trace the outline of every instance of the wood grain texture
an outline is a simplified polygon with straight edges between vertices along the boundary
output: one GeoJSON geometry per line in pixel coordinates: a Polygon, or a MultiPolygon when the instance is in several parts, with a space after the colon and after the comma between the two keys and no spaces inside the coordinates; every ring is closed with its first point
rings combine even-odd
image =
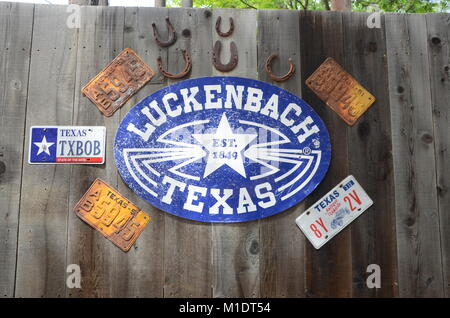
{"type": "Polygon", "coordinates": [[[351,227],[352,245],[353,297],[393,297],[398,295],[397,282],[397,265],[395,232],[394,181],[392,151],[390,105],[389,104],[388,75],[384,19],[380,28],[367,28],[367,21],[370,13],[348,13],[343,14],[344,39],[345,47],[345,59],[343,67],[364,87],[376,97],[376,101],[354,126],[348,128],[348,154],[349,173],[355,177],[374,202],[373,206],[355,221],[351,227]],[[381,269],[381,288],[368,288],[366,282],[368,274],[367,267],[371,264],[378,264],[381,269]]]}
{"type": "MultiPolygon", "coordinates": [[[[164,297],[211,297],[211,224],[188,220],[166,213],[165,221],[164,268],[164,297]]],[[[211,66],[208,62],[210,58],[211,34],[211,18],[203,13],[207,10],[189,9],[170,9],[169,14],[170,19],[177,32],[178,40],[174,45],[168,48],[168,58],[169,72],[177,73],[183,70],[185,63],[180,49],[187,49],[191,56],[193,67],[189,77],[193,78],[211,75],[211,66]]],[[[174,80],[168,80],[168,84],[174,84],[174,80]]]]}
{"type": "Polygon", "coordinates": [[[426,18],[427,26],[427,36],[429,57],[432,103],[434,129],[437,183],[438,204],[440,217],[441,248],[442,252],[445,296],[450,298],[450,217],[447,215],[450,210],[450,174],[449,170],[450,164],[450,109],[449,105],[450,95],[450,14],[427,14],[426,18]]]}
{"type": "Polygon", "coordinates": [[[450,14],[384,14],[381,29],[366,28],[367,13],[355,13],[267,10],[83,7],[81,29],[70,29],[65,25],[68,14],[65,6],[0,3],[0,297],[387,297],[450,297],[450,219],[447,214],[450,207],[449,172],[450,14]],[[186,220],[156,209],[132,192],[119,177],[113,158],[114,136],[120,120],[142,98],[171,83],[158,73],[156,58],[161,55],[165,67],[174,74],[183,69],[184,63],[180,50],[187,48],[191,54],[193,66],[190,78],[206,76],[239,76],[263,80],[289,90],[309,103],[324,121],[330,134],[332,146],[332,162],[325,179],[310,196],[294,208],[263,220],[234,224],[210,224],[186,220]],[[154,218],[129,253],[124,253],[77,217],[71,209],[96,177],[103,178],[154,218]],[[107,127],[107,155],[105,165],[31,165],[27,164],[30,126],[47,125],[101,125],[107,127]],[[295,218],[349,174],[353,174],[375,202],[371,208],[324,247],[316,251],[295,226],[295,218]],[[158,75],[110,118],[105,118],[90,101],[81,95],[81,87],[126,47],[131,47],[158,75]],[[327,57],[333,57],[378,99],[354,127],[349,127],[303,83],[327,57]],[[240,64],[230,73],[220,73],[211,64],[212,46],[217,39],[222,42],[222,63],[228,63],[230,42],[237,42],[240,64]],[[287,58],[293,58],[297,67],[295,76],[285,83],[272,83],[263,69],[266,58],[275,51],[281,55],[273,64],[274,72],[281,75],[288,69],[287,58]],[[156,22],[161,39],[167,39],[166,16],[170,18],[178,34],[178,41],[169,48],[159,48],[153,38],[151,23],[156,22]],[[81,289],[67,289],[66,270],[68,264],[80,264],[82,277],[81,289]],[[368,264],[381,265],[381,289],[367,289],[368,264]],[[223,39],[214,31],[217,16],[222,16],[222,30],[228,30],[228,17],[233,16],[236,28],[232,36],[223,39]]]}
{"type": "MultiPolygon", "coordinates": [[[[332,150],[332,160],[327,175],[317,188],[305,201],[308,208],[348,175],[348,139],[347,126],[344,121],[317,97],[305,84],[306,79],[320,66],[327,57],[333,57],[340,65],[345,61],[343,36],[342,13],[336,12],[308,12],[301,12],[300,21],[300,36],[302,52],[301,58],[302,68],[303,99],[311,105],[323,120],[330,134],[332,150]]],[[[306,267],[305,274],[306,296],[311,297],[350,297],[352,293],[352,273],[351,231],[347,228],[318,251],[307,241],[305,257],[306,267]]]]}
{"type": "MultiPolygon", "coordinates": [[[[301,203],[275,216],[261,220],[260,266],[261,270],[261,297],[301,297],[305,295],[304,276],[304,251],[305,238],[294,222],[295,218],[305,210],[305,204],[301,203]]],[[[258,10],[258,36],[257,40],[258,50],[258,79],[288,90],[297,96],[301,96],[302,86],[297,84],[301,81],[300,46],[300,39],[299,12],[290,10],[258,10]],[[279,55],[273,63],[272,69],[277,76],[285,75],[289,68],[288,58],[291,58],[296,67],[296,73],[287,82],[277,83],[272,81],[265,70],[266,58],[275,53],[279,55]]]]}
{"type": "MultiPolygon", "coordinates": [[[[70,183],[70,165],[29,165],[25,159],[23,165],[23,179],[21,193],[20,218],[16,283],[15,297],[64,297],[65,291],[67,228],[68,198],[70,183]]],[[[24,158],[28,157],[29,128],[34,125],[70,125],[72,121],[76,61],[77,57],[76,51],[77,31],[66,27],[66,14],[64,6],[35,5],[35,9],[27,105],[26,132],[24,158]]]]}
{"type": "Polygon", "coordinates": [[[25,120],[26,110],[32,34],[34,5],[20,5],[13,3],[0,3],[0,137],[0,253],[0,297],[14,297],[14,292],[18,228],[20,200],[20,191],[22,179],[22,166],[25,130],[25,120]]]}
{"type": "MultiPolygon", "coordinates": [[[[125,8],[126,14],[124,32],[124,47],[131,47],[155,73],[154,78],[148,83],[153,84],[165,84],[166,80],[163,75],[159,73],[157,62],[157,57],[161,56],[164,65],[167,65],[167,49],[159,47],[154,39],[152,25],[152,23],[155,23],[161,40],[165,40],[168,36],[168,32],[165,19],[168,15],[168,8],[145,8],[125,8]]],[[[139,94],[134,96],[134,101],[139,101],[139,96],[146,97],[140,93],[145,90],[145,86],[139,94]]]]}
{"type": "Polygon", "coordinates": [[[425,15],[408,15],[386,14],[386,32],[389,70],[389,86],[391,110],[392,132],[394,167],[396,220],[398,261],[399,296],[404,297],[439,297],[444,295],[443,286],[441,247],[439,231],[439,217],[437,199],[432,112],[430,81],[430,68],[428,62],[428,48],[425,15]]]}
{"type": "MultiPolygon", "coordinates": [[[[118,182],[118,189],[121,193],[151,216],[151,220],[147,228],[143,231],[135,245],[125,256],[120,258],[120,267],[122,271],[122,276],[126,276],[121,287],[123,297],[163,297],[163,279],[164,213],[153,207],[133,192],[123,181],[119,175],[118,182]]],[[[125,8],[124,39],[124,47],[130,47],[158,74],[156,60],[159,55],[166,61],[168,56],[157,46],[149,29],[149,21],[153,21],[158,24],[162,23],[167,15],[167,8],[154,9],[146,8],[125,8]]],[[[121,120],[135,104],[148,95],[163,87],[163,77],[156,75],[153,79],[130,99],[119,111],[121,120]]]]}
{"type": "Polygon", "coordinates": [[[72,167],[69,203],[69,222],[67,254],[67,264],[80,264],[82,276],[81,289],[67,289],[67,297],[117,297],[126,296],[129,276],[123,274],[123,264],[128,256],[101,235],[101,234],[78,218],[72,209],[78,201],[97,177],[101,178],[111,186],[117,188],[118,178],[118,173],[113,160],[113,141],[120,117],[120,113],[116,112],[112,117],[106,118],[98,111],[97,107],[81,94],[81,88],[106,65],[123,50],[124,9],[119,7],[82,7],[82,21],[78,39],[77,80],[74,95],[74,110],[73,125],[79,125],[106,126],[106,164],[100,165],[76,165],[72,167]]]}
{"type": "MultiPolygon", "coordinates": [[[[212,228],[213,238],[213,270],[214,274],[213,285],[213,297],[256,297],[260,296],[260,221],[247,222],[232,224],[213,224],[212,228]]],[[[222,43],[221,59],[224,64],[228,63],[230,56],[230,42],[235,41],[238,51],[238,65],[233,71],[225,73],[220,72],[213,67],[213,76],[237,76],[257,79],[257,47],[256,43],[257,15],[256,10],[244,10],[214,9],[212,16],[213,45],[219,39],[222,43]],[[216,33],[215,24],[218,16],[222,16],[222,30],[228,30],[230,16],[234,18],[235,29],[232,35],[226,38],[222,38],[216,33]]]]}

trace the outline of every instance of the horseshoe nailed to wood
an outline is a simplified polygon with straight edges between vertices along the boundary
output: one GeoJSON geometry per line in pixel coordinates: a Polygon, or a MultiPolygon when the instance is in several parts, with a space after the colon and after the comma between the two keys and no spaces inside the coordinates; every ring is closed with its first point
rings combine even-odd
{"type": "Polygon", "coordinates": [[[273,59],[274,59],[279,55],[275,54],[271,54],[268,58],[265,65],[265,69],[271,79],[277,82],[282,82],[286,81],[292,77],[294,75],[295,71],[295,65],[290,57],[288,61],[289,61],[290,66],[289,71],[283,76],[276,76],[273,72],[271,66],[273,59]]]}
{"type": "Polygon", "coordinates": [[[185,77],[190,72],[192,67],[192,63],[191,58],[187,50],[183,49],[180,51],[182,51],[183,57],[185,61],[185,67],[183,71],[177,74],[173,74],[168,72],[169,71],[164,70],[162,63],[162,60],[160,56],[157,58],[157,62],[160,73],[166,77],[172,79],[179,79],[185,77]]]}
{"type": "Polygon", "coordinates": [[[237,66],[238,62],[238,53],[236,44],[233,42],[230,43],[230,51],[231,55],[230,60],[227,64],[222,64],[220,60],[221,41],[216,41],[213,50],[212,62],[215,68],[220,71],[223,72],[229,72],[231,71],[237,66]]]}
{"type": "Polygon", "coordinates": [[[167,41],[163,41],[159,39],[158,33],[157,30],[156,25],[154,22],[152,23],[153,33],[154,38],[157,44],[161,47],[168,47],[175,43],[177,38],[175,30],[168,17],[166,17],[166,23],[169,35],[169,37],[167,41]]]}
{"type": "Polygon", "coordinates": [[[229,18],[230,27],[228,31],[226,32],[221,32],[220,28],[221,24],[221,16],[219,16],[216,21],[216,25],[215,26],[217,34],[221,36],[222,37],[227,37],[231,35],[233,33],[234,29],[234,21],[232,17],[229,18]]]}

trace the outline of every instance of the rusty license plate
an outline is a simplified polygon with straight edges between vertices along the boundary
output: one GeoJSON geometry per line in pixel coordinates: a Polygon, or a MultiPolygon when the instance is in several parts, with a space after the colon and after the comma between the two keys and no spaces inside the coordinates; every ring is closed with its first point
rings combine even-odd
{"type": "Polygon", "coordinates": [[[323,101],[341,117],[348,125],[352,126],[376,100],[374,96],[363,87],[347,72],[332,58],[327,58],[325,61],[306,81],[307,86],[323,101]]]}
{"type": "Polygon", "coordinates": [[[107,238],[124,251],[128,251],[148,224],[151,219],[149,215],[141,210],[113,188],[100,179],[96,179],[74,208],[74,212],[83,220],[91,226],[100,232],[107,238]]]}
{"type": "Polygon", "coordinates": [[[82,89],[82,93],[90,99],[105,116],[112,116],[115,111],[121,107],[141,88],[152,79],[155,74],[153,70],[147,65],[142,60],[132,49],[128,48],[123,51],[112,61],[82,89]]]}

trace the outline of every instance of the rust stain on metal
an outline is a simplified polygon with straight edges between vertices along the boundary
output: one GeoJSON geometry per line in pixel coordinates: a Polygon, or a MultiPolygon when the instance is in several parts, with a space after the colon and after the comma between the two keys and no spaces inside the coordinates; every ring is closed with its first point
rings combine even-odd
{"type": "Polygon", "coordinates": [[[169,17],[166,17],[166,24],[169,35],[168,40],[164,41],[160,39],[158,33],[156,25],[154,22],[152,23],[153,33],[154,38],[156,43],[161,47],[168,47],[172,45],[176,42],[177,38],[177,36],[174,28],[170,21],[169,17]]]}
{"type": "Polygon", "coordinates": [[[229,18],[229,24],[230,26],[228,31],[227,32],[223,32],[220,30],[221,26],[221,22],[222,18],[223,17],[219,16],[216,21],[216,23],[215,28],[218,35],[222,37],[227,37],[231,35],[233,33],[234,29],[234,21],[232,17],[229,18]]]}
{"type": "Polygon", "coordinates": [[[188,75],[191,70],[192,66],[192,61],[188,51],[184,49],[181,49],[185,63],[185,67],[184,67],[183,71],[177,74],[173,74],[165,70],[162,63],[162,59],[160,56],[157,58],[157,62],[160,73],[164,76],[171,79],[179,79],[184,77],[188,75]]]}
{"type": "Polygon", "coordinates": [[[292,60],[292,59],[289,58],[288,63],[289,61],[289,70],[286,74],[282,76],[278,76],[273,73],[272,68],[272,61],[279,55],[275,54],[271,54],[266,61],[265,68],[266,71],[271,79],[277,82],[283,82],[288,80],[289,79],[294,75],[295,71],[295,65],[292,60]]]}
{"type": "Polygon", "coordinates": [[[347,72],[332,58],[327,58],[323,64],[306,80],[306,85],[323,101],[341,117],[348,125],[353,126],[356,122],[377,99],[363,87],[347,72]]]}
{"type": "Polygon", "coordinates": [[[155,73],[132,49],[126,48],[86,85],[82,88],[82,93],[90,99],[104,115],[108,117],[113,115],[115,111],[121,107],[141,88],[154,77],[155,73]]]}
{"type": "Polygon", "coordinates": [[[221,49],[221,43],[218,39],[213,47],[212,62],[213,64],[216,69],[222,72],[229,72],[231,71],[237,66],[238,62],[238,52],[237,47],[234,41],[233,40],[230,44],[230,59],[228,63],[226,64],[221,63],[220,53],[221,49]]]}
{"type": "Polygon", "coordinates": [[[97,178],[76,205],[74,211],[81,219],[104,235],[108,239],[124,251],[127,252],[135,242],[151,219],[149,215],[141,210],[113,188],[100,179],[97,178]]]}

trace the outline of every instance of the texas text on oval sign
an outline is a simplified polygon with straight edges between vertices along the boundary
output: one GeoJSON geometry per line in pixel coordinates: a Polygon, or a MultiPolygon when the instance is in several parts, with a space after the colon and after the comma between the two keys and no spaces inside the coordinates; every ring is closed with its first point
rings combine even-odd
{"type": "Polygon", "coordinates": [[[115,140],[115,159],[122,178],[137,194],[158,208],[184,218],[208,222],[238,222],[258,219],[278,213],[296,204],[313,191],[323,178],[328,168],[331,154],[329,134],[320,117],[304,101],[287,91],[266,83],[249,79],[233,77],[207,77],[182,81],[155,92],[141,101],[125,116],[118,129],[115,140]]]}

